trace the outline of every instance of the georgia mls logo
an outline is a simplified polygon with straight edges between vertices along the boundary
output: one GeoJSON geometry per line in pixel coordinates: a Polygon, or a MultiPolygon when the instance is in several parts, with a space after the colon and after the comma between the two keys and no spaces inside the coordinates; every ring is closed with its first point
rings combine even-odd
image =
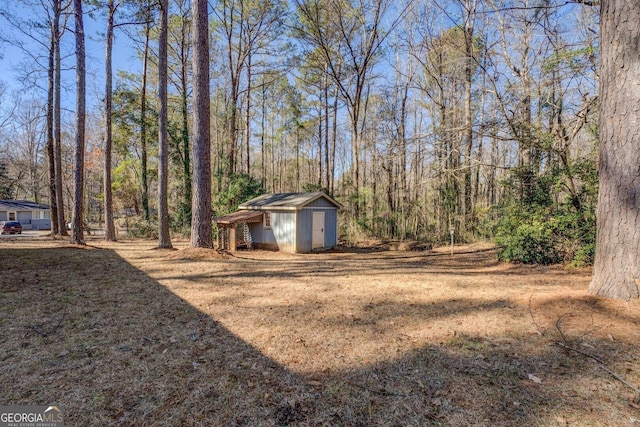
{"type": "Polygon", "coordinates": [[[0,406],[0,427],[64,427],[64,421],[62,411],[56,406],[0,406]]]}

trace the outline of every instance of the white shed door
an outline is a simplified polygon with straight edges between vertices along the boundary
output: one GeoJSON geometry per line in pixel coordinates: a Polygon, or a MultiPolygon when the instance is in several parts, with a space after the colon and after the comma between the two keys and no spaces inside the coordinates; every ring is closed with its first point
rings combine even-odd
{"type": "Polygon", "coordinates": [[[324,246],[325,212],[313,212],[312,223],[312,249],[319,248],[323,248],[324,246]]]}

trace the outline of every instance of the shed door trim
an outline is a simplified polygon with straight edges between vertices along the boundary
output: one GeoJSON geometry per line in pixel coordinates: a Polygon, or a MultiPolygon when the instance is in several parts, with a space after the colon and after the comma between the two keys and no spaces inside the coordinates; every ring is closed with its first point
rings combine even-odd
{"type": "Polygon", "coordinates": [[[321,211],[314,211],[312,214],[312,249],[321,248],[325,247],[325,212],[321,211]]]}

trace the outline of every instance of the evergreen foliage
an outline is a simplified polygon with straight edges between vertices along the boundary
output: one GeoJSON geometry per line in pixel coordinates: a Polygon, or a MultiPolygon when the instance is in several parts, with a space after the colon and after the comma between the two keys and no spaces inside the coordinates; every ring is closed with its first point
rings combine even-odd
{"type": "Polygon", "coordinates": [[[7,173],[7,168],[5,162],[0,162],[0,199],[12,199],[12,195],[11,180],[7,173]]]}
{"type": "MultiPolygon", "coordinates": [[[[579,193],[572,197],[568,196],[563,200],[557,200],[558,194],[557,187],[562,185],[562,173],[556,169],[537,178],[528,178],[531,187],[526,189],[521,200],[513,199],[501,209],[501,219],[497,221],[496,234],[496,242],[500,248],[498,254],[500,261],[545,264],[568,262],[576,266],[592,265],[595,247],[595,199],[598,185],[595,181],[595,162],[583,159],[575,164],[573,172],[580,180],[581,184],[579,193]]],[[[511,188],[518,188],[522,182],[522,175],[516,172],[511,181],[504,183],[511,188]]]]}
{"type": "Polygon", "coordinates": [[[228,185],[221,191],[216,194],[213,203],[213,207],[216,215],[220,215],[235,211],[237,210],[239,205],[246,201],[265,193],[261,183],[250,175],[244,174],[234,174],[229,179],[228,185]]]}

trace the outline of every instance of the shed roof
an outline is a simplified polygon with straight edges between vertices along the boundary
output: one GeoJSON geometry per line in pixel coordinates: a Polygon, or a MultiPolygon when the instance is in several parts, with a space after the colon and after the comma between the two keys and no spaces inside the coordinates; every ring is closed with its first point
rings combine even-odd
{"type": "Polygon", "coordinates": [[[37,203],[29,201],[23,200],[8,200],[0,200],[0,205],[1,205],[9,209],[22,210],[46,210],[50,209],[49,205],[37,203]]]}
{"type": "Polygon", "coordinates": [[[248,223],[255,222],[262,222],[262,212],[259,212],[247,210],[243,210],[224,215],[213,219],[219,225],[229,225],[237,223],[248,222],[248,223]]]}
{"type": "Polygon", "coordinates": [[[300,209],[318,199],[323,198],[332,204],[338,209],[343,207],[338,202],[323,192],[306,192],[302,193],[286,193],[264,194],[248,201],[240,205],[238,209],[247,210],[264,210],[273,209],[296,210],[300,209]]]}

